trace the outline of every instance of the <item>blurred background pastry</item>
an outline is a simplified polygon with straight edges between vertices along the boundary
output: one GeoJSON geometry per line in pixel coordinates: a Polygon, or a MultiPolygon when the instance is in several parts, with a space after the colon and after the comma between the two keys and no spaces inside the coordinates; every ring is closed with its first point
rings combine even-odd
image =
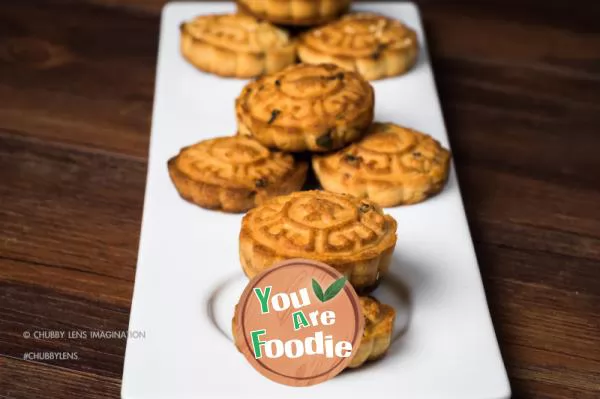
{"type": "Polygon", "coordinates": [[[296,62],[296,51],[294,43],[286,31],[276,27],[267,22],[260,22],[249,16],[238,14],[215,14],[200,16],[181,25],[181,51],[186,60],[201,70],[226,77],[251,78],[262,74],[276,72],[296,62]]]}
{"type": "Polygon", "coordinates": [[[419,47],[416,32],[395,19],[372,13],[355,13],[347,15],[336,21],[322,27],[316,28],[301,35],[298,44],[298,55],[302,62],[315,64],[322,63],[334,63],[348,70],[356,71],[369,80],[374,80],[403,74],[411,68],[417,60],[419,47]]]}
{"type": "Polygon", "coordinates": [[[278,24],[294,26],[295,25],[306,26],[322,24],[332,20],[348,10],[352,0],[237,0],[238,10],[251,15],[257,18],[266,20],[278,24]]]}

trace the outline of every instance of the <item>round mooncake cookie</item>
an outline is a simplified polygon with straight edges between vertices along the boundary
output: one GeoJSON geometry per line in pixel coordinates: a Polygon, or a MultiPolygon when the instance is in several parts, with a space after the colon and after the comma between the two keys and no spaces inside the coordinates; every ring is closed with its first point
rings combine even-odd
{"type": "Polygon", "coordinates": [[[362,140],[334,153],[321,156],[314,156],[312,162],[313,168],[322,187],[328,191],[353,195],[359,198],[367,198],[384,207],[417,203],[441,191],[448,177],[451,153],[430,136],[404,127],[389,123],[374,123],[362,140]]]}
{"type": "Polygon", "coordinates": [[[322,152],[338,149],[360,138],[373,119],[374,99],[373,87],[357,73],[346,71],[332,64],[312,65],[301,64],[291,66],[277,73],[261,77],[245,86],[236,102],[236,113],[238,124],[238,134],[254,137],[268,147],[293,152],[311,151],[322,152]]]}
{"type": "Polygon", "coordinates": [[[360,345],[351,362],[348,368],[356,368],[362,366],[365,362],[375,360],[383,356],[390,346],[396,314],[395,310],[391,306],[381,303],[374,298],[369,296],[364,296],[359,298],[362,312],[365,319],[365,327],[362,339],[360,345]]]}
{"type": "Polygon", "coordinates": [[[351,284],[359,291],[374,287],[378,281],[380,274],[386,272],[389,267],[396,242],[396,221],[390,216],[384,214],[379,206],[369,200],[361,200],[352,196],[321,191],[303,191],[272,199],[260,206],[249,211],[243,218],[240,236],[240,258],[243,269],[247,276],[251,278],[281,260],[297,258],[313,259],[328,264],[347,276],[351,284]]]}
{"type": "Polygon", "coordinates": [[[320,24],[329,22],[348,10],[351,0],[237,0],[238,10],[242,12],[253,16],[259,19],[263,19],[278,24],[294,26],[307,26],[320,24]]]}
{"type": "Polygon", "coordinates": [[[417,58],[419,49],[418,42],[415,32],[398,21],[380,15],[369,13],[357,13],[348,15],[337,21],[328,25],[314,29],[300,36],[298,44],[298,54],[302,62],[315,64],[322,63],[333,63],[351,71],[357,71],[369,81],[402,74],[413,66],[417,58]]]}
{"type": "MultiPolygon", "coordinates": [[[[391,306],[381,303],[373,297],[367,296],[359,296],[361,311],[365,319],[365,326],[362,338],[359,346],[354,355],[348,368],[356,368],[361,366],[368,361],[376,360],[384,355],[391,345],[391,341],[396,314],[395,310],[391,306]]],[[[232,333],[236,347],[240,350],[242,343],[236,333],[238,331],[236,318],[237,308],[232,321],[232,333]]]]}
{"type": "Polygon", "coordinates": [[[182,149],[179,154],[168,161],[169,174],[180,195],[186,200],[205,208],[222,210],[228,212],[243,212],[273,197],[290,193],[300,189],[306,179],[307,167],[306,162],[296,162],[291,155],[278,152],[272,152],[258,142],[250,138],[235,136],[209,139],[182,149]]]}
{"type": "Polygon", "coordinates": [[[215,14],[211,15],[200,16],[181,25],[181,51],[184,57],[192,64],[201,70],[225,77],[247,78],[278,71],[296,62],[296,52],[295,45],[287,32],[272,25],[267,22],[260,22],[249,16],[238,14],[215,14]]]}

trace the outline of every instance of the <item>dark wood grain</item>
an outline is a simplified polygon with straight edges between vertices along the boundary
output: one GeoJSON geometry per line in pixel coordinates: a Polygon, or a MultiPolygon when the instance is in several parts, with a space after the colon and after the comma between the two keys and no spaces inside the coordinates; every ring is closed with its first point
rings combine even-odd
{"type": "Polygon", "coordinates": [[[86,373],[39,363],[26,362],[6,357],[0,357],[0,371],[2,378],[2,386],[1,397],[14,398],[42,399],[55,398],[77,398],[102,399],[110,397],[119,397],[120,385],[120,380],[116,378],[106,378],[93,373],[86,373]]]}
{"type": "MultiPolygon", "coordinates": [[[[0,6],[0,397],[21,398],[118,397],[125,340],[24,338],[25,330],[126,330],[133,284],[144,190],[161,0],[5,0],[0,6]],[[77,360],[24,360],[23,354],[33,351],[77,353],[77,360]]],[[[595,1],[501,0],[453,3],[431,0],[420,2],[458,174],[495,327],[516,398],[600,398],[600,114],[600,3],[595,1]]]]}

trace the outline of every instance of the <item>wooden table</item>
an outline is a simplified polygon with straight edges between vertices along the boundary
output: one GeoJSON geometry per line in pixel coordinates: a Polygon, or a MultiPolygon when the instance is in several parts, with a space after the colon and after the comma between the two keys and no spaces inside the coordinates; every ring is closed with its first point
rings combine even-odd
{"type": "MultiPolygon", "coordinates": [[[[125,345],[124,339],[23,337],[37,331],[126,330],[133,286],[144,190],[161,0],[4,0],[0,6],[0,398],[118,398],[125,345]],[[31,352],[65,352],[64,359],[23,360],[31,352]]],[[[600,22],[600,2],[590,1],[494,0],[459,6],[432,0],[421,4],[458,172],[491,311],[516,398],[600,398],[600,22]]]]}

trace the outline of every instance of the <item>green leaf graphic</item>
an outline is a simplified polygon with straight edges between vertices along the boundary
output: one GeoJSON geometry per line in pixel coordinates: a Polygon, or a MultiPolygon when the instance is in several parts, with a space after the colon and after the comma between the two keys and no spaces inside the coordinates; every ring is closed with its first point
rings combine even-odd
{"type": "Polygon", "coordinates": [[[343,288],[347,280],[346,276],[343,277],[337,280],[328,287],[324,294],[324,300],[321,302],[325,302],[334,298],[343,288]]]}
{"type": "Polygon", "coordinates": [[[312,281],[312,287],[315,294],[320,301],[323,302],[325,301],[324,298],[323,290],[322,289],[318,282],[313,278],[312,281]]]}

